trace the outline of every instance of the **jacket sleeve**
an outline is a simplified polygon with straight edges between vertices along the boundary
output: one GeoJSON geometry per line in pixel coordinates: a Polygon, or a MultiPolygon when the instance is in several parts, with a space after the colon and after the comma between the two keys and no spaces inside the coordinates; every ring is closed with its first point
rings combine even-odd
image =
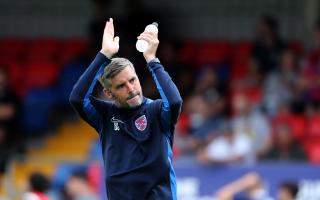
{"type": "Polygon", "coordinates": [[[103,72],[105,66],[111,62],[106,56],[99,52],[88,68],[86,70],[81,76],[74,86],[71,92],[69,100],[72,106],[77,112],[81,117],[83,119],[92,126],[99,132],[102,124],[102,117],[97,110],[99,106],[94,104],[90,97],[93,92],[93,90],[97,83],[99,78],[103,72]]]}
{"type": "Polygon", "coordinates": [[[169,131],[172,132],[176,123],[181,110],[182,104],[182,99],[178,90],[176,86],[169,75],[164,69],[162,65],[158,62],[154,62],[152,61],[147,64],[147,65],[150,72],[156,85],[157,89],[159,92],[162,100],[161,115],[161,121],[163,128],[164,126],[165,131],[169,131]]]}

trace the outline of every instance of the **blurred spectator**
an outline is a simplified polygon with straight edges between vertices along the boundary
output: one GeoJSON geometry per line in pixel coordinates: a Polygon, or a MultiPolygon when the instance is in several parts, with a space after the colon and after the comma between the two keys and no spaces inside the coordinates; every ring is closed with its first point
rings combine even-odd
{"type": "Polygon", "coordinates": [[[232,101],[232,106],[234,110],[234,115],[232,118],[232,124],[233,130],[235,134],[242,134],[247,135],[250,139],[254,156],[252,158],[261,156],[262,155],[269,150],[271,142],[271,130],[269,122],[263,114],[258,111],[254,110],[251,105],[248,98],[243,94],[237,94],[232,101]]]}
{"type": "Polygon", "coordinates": [[[279,27],[278,22],[275,18],[271,16],[265,15],[261,19],[257,27],[256,39],[255,39],[253,47],[252,54],[255,59],[258,63],[261,68],[261,72],[266,73],[274,69],[278,65],[279,57],[281,53],[285,47],[285,45],[279,34],[279,27]]]}
{"type": "Polygon", "coordinates": [[[288,124],[284,123],[280,123],[275,127],[274,144],[274,145],[271,150],[265,154],[264,159],[279,160],[306,160],[306,155],[302,148],[293,138],[293,134],[291,128],[288,124]]]}
{"type": "Polygon", "coordinates": [[[319,101],[320,99],[320,21],[315,24],[316,25],[314,29],[314,49],[311,50],[308,54],[302,70],[301,77],[301,78],[298,83],[299,83],[299,88],[301,91],[302,95],[301,95],[304,99],[304,101],[319,101]]]}
{"type": "Polygon", "coordinates": [[[300,104],[304,104],[308,102],[320,101],[320,67],[320,20],[316,22],[314,29],[314,35],[312,43],[313,45],[310,51],[308,52],[306,57],[303,63],[303,67],[301,73],[299,81],[297,83],[297,88],[299,91],[300,100],[300,104]]]}
{"type": "MultiPolygon", "coordinates": [[[[187,134],[182,134],[178,132],[175,142],[179,150],[180,154],[192,154],[196,153],[199,148],[205,146],[209,142],[215,137],[217,133],[221,123],[225,121],[226,116],[226,102],[224,92],[225,90],[219,80],[216,73],[213,69],[209,68],[204,68],[195,84],[195,88],[192,93],[193,95],[186,99],[183,110],[182,119],[186,122],[187,120],[189,127],[184,127],[184,131],[187,131],[187,134]]],[[[192,74],[187,75],[187,77],[191,75],[192,77],[192,74]]],[[[179,127],[177,131],[181,130],[179,127]]],[[[178,128],[180,125],[178,122],[178,128]]],[[[183,84],[180,86],[184,86],[183,84]]]]}
{"type": "Polygon", "coordinates": [[[2,127],[0,127],[0,176],[5,173],[7,163],[10,155],[10,151],[8,151],[8,149],[6,139],[7,134],[6,133],[5,129],[2,127]]]}
{"type": "Polygon", "coordinates": [[[19,118],[20,104],[19,100],[16,95],[11,92],[8,85],[8,79],[6,71],[0,67],[0,150],[1,148],[0,155],[0,173],[4,171],[6,161],[10,156],[10,154],[17,150],[21,150],[22,146],[23,138],[19,137],[19,118]]]}
{"type": "Polygon", "coordinates": [[[241,134],[233,134],[232,129],[228,123],[222,123],[219,131],[221,135],[220,135],[215,138],[203,149],[198,152],[198,159],[201,163],[205,164],[212,163],[223,164],[234,163],[245,162],[246,160],[250,161],[251,150],[252,144],[251,146],[250,140],[247,135],[241,134]]]}
{"type": "Polygon", "coordinates": [[[274,116],[277,112],[281,104],[289,104],[293,101],[295,93],[296,83],[298,79],[299,75],[297,64],[297,59],[292,51],[286,50],[281,54],[280,64],[279,68],[274,69],[270,74],[268,74],[264,83],[264,94],[263,103],[266,110],[271,116],[274,116]]]}
{"type": "Polygon", "coordinates": [[[252,172],[246,174],[238,179],[224,186],[219,190],[216,192],[215,196],[217,200],[231,200],[235,199],[248,200],[273,200],[268,193],[259,174],[252,172]]]}
{"type": "Polygon", "coordinates": [[[72,174],[66,184],[66,190],[67,194],[71,197],[72,200],[97,200],[99,199],[97,195],[93,192],[93,190],[90,186],[88,180],[87,174],[84,172],[74,172],[76,173],[72,174]]]}
{"type": "Polygon", "coordinates": [[[248,63],[247,70],[246,74],[242,77],[238,79],[232,81],[231,85],[233,90],[239,91],[248,89],[257,88],[261,87],[262,80],[262,75],[260,71],[259,70],[259,63],[253,58],[251,58],[248,63]]]}
{"type": "Polygon", "coordinates": [[[186,101],[185,106],[185,112],[188,114],[190,126],[189,129],[189,135],[185,138],[180,138],[185,141],[182,141],[177,138],[176,143],[177,144],[181,143],[180,146],[181,153],[194,153],[202,146],[207,144],[212,138],[216,136],[220,125],[225,119],[223,115],[222,110],[224,109],[225,103],[224,97],[221,96],[218,92],[214,90],[211,96],[206,97],[202,95],[195,95],[191,97],[186,101]]]}
{"type": "Polygon", "coordinates": [[[37,172],[32,174],[31,175],[29,179],[29,192],[24,193],[22,199],[23,200],[49,200],[48,196],[46,194],[47,190],[49,189],[50,185],[48,178],[42,174],[37,172]]]}
{"type": "Polygon", "coordinates": [[[298,185],[296,183],[292,182],[283,182],[280,187],[278,191],[277,199],[280,200],[295,200],[297,196],[298,192],[298,185]]]}
{"type": "Polygon", "coordinates": [[[218,76],[217,75],[216,71],[211,68],[204,68],[201,73],[200,76],[201,77],[197,80],[196,81],[194,93],[199,94],[205,94],[203,95],[210,97],[213,93],[215,89],[218,93],[223,94],[223,90],[224,92],[226,89],[221,83],[218,76]]]}
{"type": "Polygon", "coordinates": [[[195,71],[193,67],[189,65],[190,66],[186,65],[183,66],[179,65],[178,67],[181,69],[180,67],[183,67],[183,70],[177,71],[179,70],[175,71],[171,76],[171,72],[170,75],[173,79],[174,79],[183,99],[185,99],[192,94],[195,82],[194,81],[195,71]]]}
{"type": "Polygon", "coordinates": [[[165,41],[160,45],[158,50],[159,58],[161,58],[161,62],[166,66],[167,66],[166,69],[169,74],[176,84],[183,98],[188,96],[192,91],[193,90],[193,86],[195,83],[194,79],[195,75],[195,71],[193,67],[189,64],[184,64],[182,65],[180,61],[179,63],[177,52],[177,45],[175,42],[169,41],[165,41]]]}
{"type": "MultiPolygon", "coordinates": [[[[273,200],[273,198],[269,195],[265,185],[260,175],[254,172],[250,172],[236,180],[224,186],[216,192],[215,196],[216,200],[234,200],[232,199],[239,200],[273,200]]],[[[298,187],[296,183],[292,182],[283,182],[278,189],[277,200],[295,200],[298,192],[298,187]]]]}

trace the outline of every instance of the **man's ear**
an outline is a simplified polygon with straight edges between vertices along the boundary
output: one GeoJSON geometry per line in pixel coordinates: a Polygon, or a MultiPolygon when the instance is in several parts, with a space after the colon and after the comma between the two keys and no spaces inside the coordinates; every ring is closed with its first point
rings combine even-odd
{"type": "Polygon", "coordinates": [[[115,99],[112,97],[114,97],[111,91],[111,89],[107,89],[105,88],[104,87],[103,92],[108,99],[115,99]]]}

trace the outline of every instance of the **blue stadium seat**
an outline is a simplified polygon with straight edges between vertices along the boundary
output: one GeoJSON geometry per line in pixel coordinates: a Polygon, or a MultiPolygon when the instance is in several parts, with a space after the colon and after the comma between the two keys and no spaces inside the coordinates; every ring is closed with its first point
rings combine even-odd
{"type": "Polygon", "coordinates": [[[47,130],[48,126],[49,118],[56,104],[56,92],[51,88],[46,89],[33,89],[28,92],[24,100],[22,111],[22,122],[24,130],[28,133],[33,135],[42,134],[47,130]]]}
{"type": "Polygon", "coordinates": [[[58,101],[59,105],[65,107],[69,107],[69,96],[72,89],[74,85],[86,68],[88,64],[84,62],[79,61],[75,61],[66,65],[60,73],[59,78],[57,82],[57,87],[58,101]]]}
{"type": "Polygon", "coordinates": [[[55,175],[52,178],[52,188],[57,190],[61,190],[64,186],[67,181],[72,174],[77,171],[87,171],[88,166],[86,165],[88,164],[82,164],[75,162],[61,162],[57,168],[56,171],[55,175]]]}

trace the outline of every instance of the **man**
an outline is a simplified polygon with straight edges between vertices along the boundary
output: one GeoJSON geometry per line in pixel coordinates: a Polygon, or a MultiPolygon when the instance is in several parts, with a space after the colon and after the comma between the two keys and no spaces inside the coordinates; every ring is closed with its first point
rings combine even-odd
{"type": "Polygon", "coordinates": [[[273,198],[269,196],[268,191],[267,191],[262,179],[259,174],[258,174],[254,172],[248,172],[248,173],[239,178],[224,186],[220,189],[218,191],[215,195],[215,199],[218,200],[233,200],[231,199],[240,200],[273,200],[273,198]]]}
{"type": "Polygon", "coordinates": [[[284,182],[280,185],[277,196],[278,200],[295,200],[298,195],[298,193],[299,189],[297,184],[293,182],[284,182]]]}
{"type": "Polygon", "coordinates": [[[176,199],[176,188],[175,175],[172,164],[172,149],[174,128],[182,105],[182,100],[177,88],[156,57],[156,53],[159,42],[157,35],[149,32],[143,32],[137,39],[146,40],[149,44],[148,48],[143,54],[150,72],[155,82],[162,99],[154,101],[143,96],[139,80],[131,62],[123,58],[111,58],[119,50],[119,37],[114,36],[113,20],[111,18],[106,24],[103,37],[102,48],[94,60],[75,85],[70,97],[70,102],[84,120],[96,129],[99,134],[103,153],[107,194],[109,199],[122,200],[160,200],[176,199]],[[92,95],[93,90],[99,78],[103,86],[103,92],[105,96],[113,100],[113,103],[101,100],[92,95]]]}
{"type": "Polygon", "coordinates": [[[32,173],[29,178],[29,191],[23,194],[22,199],[23,200],[49,200],[49,198],[46,194],[46,193],[50,186],[50,182],[46,176],[41,173],[38,172],[32,173]]]}
{"type": "Polygon", "coordinates": [[[96,195],[88,182],[88,177],[86,173],[81,171],[76,171],[78,172],[74,172],[69,178],[66,184],[66,191],[69,196],[74,200],[98,200],[98,196],[96,195]]]}

